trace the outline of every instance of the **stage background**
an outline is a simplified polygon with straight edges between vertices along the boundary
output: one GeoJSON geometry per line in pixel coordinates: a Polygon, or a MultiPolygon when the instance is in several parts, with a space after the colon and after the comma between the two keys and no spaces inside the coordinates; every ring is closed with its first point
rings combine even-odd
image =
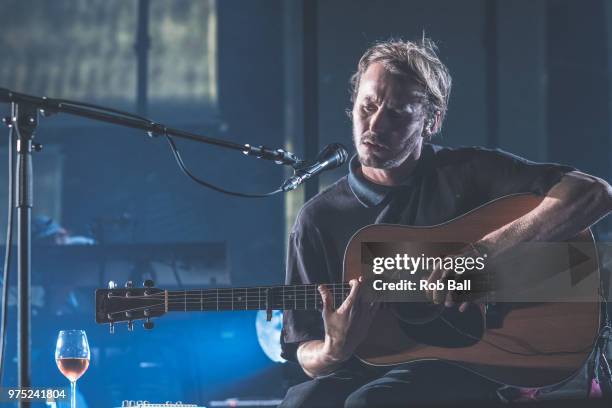
{"type": "MultiPolygon", "coordinates": [[[[603,0],[494,0],[332,0],[173,0],[3,0],[0,18],[0,87],[33,94],[82,100],[138,112],[167,125],[237,142],[287,148],[305,158],[332,141],[351,146],[348,81],[363,50],[375,41],[395,37],[418,40],[424,33],[437,42],[441,56],[454,77],[447,121],[437,142],[448,146],[479,145],[501,148],[533,160],[563,162],[610,181],[612,177],[611,69],[612,41],[612,4],[603,0]],[[146,19],[150,46],[139,28],[146,19]]],[[[302,202],[317,188],[259,200],[232,198],[199,187],[181,174],[164,139],[150,139],[143,133],[61,115],[42,120],[35,139],[44,145],[44,152],[35,154],[35,215],[50,217],[74,236],[97,238],[101,251],[86,256],[66,247],[61,262],[47,262],[43,250],[34,249],[34,298],[32,329],[32,372],[34,385],[66,385],[52,358],[58,329],[85,328],[92,347],[92,365],[78,385],[88,406],[118,406],[122,399],[205,403],[229,397],[280,399],[288,385],[304,378],[295,366],[271,362],[258,345],[253,312],[196,314],[164,317],[150,333],[137,326],[133,334],[118,326],[115,336],[93,322],[93,290],[114,276],[119,284],[152,275],[150,258],[159,244],[180,258],[186,244],[220,248],[211,264],[192,268],[193,287],[212,286],[223,278],[233,285],[262,285],[283,283],[286,234],[302,202]],[[107,264],[107,258],[114,256],[113,245],[142,251],[141,262],[107,264]]],[[[288,173],[278,166],[212,147],[182,141],[178,144],[190,169],[202,178],[231,189],[260,193],[275,189],[288,173]]],[[[16,385],[14,298],[10,311],[5,385],[16,385]]],[[[4,231],[6,220],[6,169],[0,167],[0,231],[4,231]]],[[[321,189],[345,173],[345,167],[320,177],[321,189]]],[[[602,240],[610,240],[610,220],[598,224],[597,233],[602,240]]],[[[169,270],[169,288],[182,282],[169,270]]],[[[9,107],[0,104],[0,113],[6,116],[9,107]]],[[[7,152],[4,142],[0,154],[5,159],[7,152]]]]}

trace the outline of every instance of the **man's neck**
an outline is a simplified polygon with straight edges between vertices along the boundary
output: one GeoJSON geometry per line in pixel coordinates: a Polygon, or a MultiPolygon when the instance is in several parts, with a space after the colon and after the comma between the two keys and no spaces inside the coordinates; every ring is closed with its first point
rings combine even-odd
{"type": "Polygon", "coordinates": [[[398,167],[388,169],[384,169],[369,167],[362,165],[361,168],[362,173],[365,178],[377,184],[388,186],[395,186],[400,185],[413,173],[421,154],[420,149],[416,149],[416,151],[412,154],[398,167]]]}

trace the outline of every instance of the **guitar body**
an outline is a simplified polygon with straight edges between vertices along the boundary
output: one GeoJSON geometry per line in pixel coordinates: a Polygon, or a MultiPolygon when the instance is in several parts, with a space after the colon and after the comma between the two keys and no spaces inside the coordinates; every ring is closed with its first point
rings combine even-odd
{"type": "MultiPolygon", "coordinates": [[[[539,291],[549,292],[552,302],[507,302],[496,305],[504,310],[501,324],[489,325],[485,304],[473,304],[462,314],[454,308],[411,302],[389,305],[380,309],[366,338],[357,351],[358,358],[369,365],[390,366],[419,360],[438,359],[457,364],[496,381],[513,386],[538,387],[559,383],[574,374],[585,363],[595,343],[600,323],[599,285],[600,281],[596,250],[591,232],[587,229],[567,242],[578,245],[584,255],[578,263],[568,265],[569,273],[560,273],[554,284],[539,283],[539,291]]],[[[362,275],[362,244],[370,242],[418,242],[421,248],[429,243],[458,242],[475,242],[487,234],[511,222],[532,210],[541,202],[542,198],[527,193],[500,198],[446,223],[430,227],[415,227],[379,224],[365,227],[353,236],[346,250],[344,260],[344,282],[362,275]]],[[[529,286],[529,273],[538,276],[539,271],[523,266],[516,269],[516,279],[524,286],[529,286]]]]}

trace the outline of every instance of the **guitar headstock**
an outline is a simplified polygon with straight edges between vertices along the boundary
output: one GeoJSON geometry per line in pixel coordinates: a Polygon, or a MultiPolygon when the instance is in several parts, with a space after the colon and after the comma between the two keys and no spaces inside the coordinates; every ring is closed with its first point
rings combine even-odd
{"type": "Polygon", "coordinates": [[[150,318],[162,316],[166,312],[165,291],[155,288],[153,281],[148,280],[143,283],[143,288],[134,288],[131,281],[127,281],[124,288],[118,288],[114,282],[110,280],[108,289],[99,289],[95,291],[96,303],[96,322],[100,324],[106,323],[110,323],[110,332],[114,334],[114,323],[127,322],[128,331],[133,331],[133,322],[139,320],[144,320],[143,327],[146,329],[152,329],[154,325],[150,318]]]}

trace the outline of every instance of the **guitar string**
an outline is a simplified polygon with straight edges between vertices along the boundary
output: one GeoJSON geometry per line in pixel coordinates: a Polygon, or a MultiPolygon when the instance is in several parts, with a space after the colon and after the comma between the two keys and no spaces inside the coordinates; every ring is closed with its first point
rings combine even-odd
{"type": "MultiPolygon", "coordinates": [[[[203,299],[197,298],[189,298],[186,300],[182,298],[179,300],[176,299],[172,300],[168,300],[167,304],[177,305],[188,304],[215,303],[218,299],[219,302],[228,303],[233,300],[236,303],[252,303],[269,301],[267,297],[249,297],[248,299],[244,298],[239,299],[228,297],[220,299],[214,298],[201,298],[203,299]]],[[[291,302],[292,304],[296,299],[300,300],[311,299],[321,300],[323,298],[319,295],[310,295],[305,298],[303,297],[294,297],[290,298],[286,297],[282,298],[276,297],[272,299],[273,303],[281,303],[284,301],[287,303],[291,302]]],[[[336,295],[332,296],[335,300],[342,299],[346,299],[347,295],[342,293],[336,293],[336,295]]],[[[166,304],[165,300],[164,302],[155,304],[166,304]]],[[[159,301],[165,299],[154,299],[159,301]]],[[[125,298],[126,300],[130,300],[130,298],[125,298]]]]}
{"type": "MultiPolygon", "coordinates": [[[[277,287],[225,288],[177,291],[168,294],[168,307],[173,306],[202,305],[201,311],[205,302],[208,308],[208,303],[232,303],[232,311],[236,302],[240,306],[243,301],[246,311],[250,305],[257,303],[259,310],[262,300],[268,302],[268,295],[262,296],[261,289],[270,289],[274,290],[272,308],[277,309],[287,309],[287,303],[295,303],[291,309],[301,310],[297,303],[304,302],[304,310],[308,309],[308,302],[313,301],[318,304],[323,302],[320,293],[316,290],[317,284],[308,284],[306,285],[286,285],[284,289],[292,289],[293,293],[287,296],[287,290],[282,290],[282,297],[278,300],[278,288],[284,287],[277,287]],[[172,300],[177,298],[181,299],[180,303],[172,300]],[[249,296],[249,291],[254,292],[249,296]],[[279,308],[275,307],[278,302],[279,308]],[[239,292],[244,292],[244,296],[239,292]]],[[[158,292],[152,295],[124,297],[111,295],[110,298],[133,299],[153,299],[166,300],[165,292],[158,292]]],[[[116,314],[145,309],[155,310],[159,306],[166,305],[162,304],[150,305],[113,312],[111,314],[116,314]]],[[[334,308],[337,303],[343,303],[349,293],[333,293],[334,308]]],[[[340,283],[324,284],[334,288],[340,286],[348,290],[351,286],[346,282],[340,283]]],[[[382,299],[382,294],[377,297],[382,299]]],[[[242,311],[242,307],[236,308],[242,311]]]]}
{"type": "MultiPolygon", "coordinates": [[[[148,309],[153,310],[165,310],[165,302],[152,305],[130,308],[109,313],[111,315],[148,309]],[[162,309],[154,309],[158,307],[162,309]]],[[[177,301],[168,302],[168,307],[173,306],[200,305],[204,303],[198,300],[196,301],[192,301],[184,302],[186,301],[176,302],[177,301]]],[[[272,304],[272,308],[276,310],[283,310],[287,303],[293,303],[293,300],[286,302],[281,299],[276,299],[272,304]]],[[[334,306],[339,301],[338,303],[342,303],[346,297],[341,294],[337,294],[334,298],[334,306]]],[[[322,303],[322,298],[319,296],[314,299],[315,303],[322,303]]],[[[246,308],[251,302],[255,303],[255,300],[251,300],[244,302],[246,308]]],[[[261,297],[257,303],[261,306],[261,297]]],[[[231,301],[223,300],[224,303],[228,303],[231,301]]],[[[212,300],[213,305],[216,301],[212,300]]],[[[237,301],[241,303],[243,301],[237,301]]],[[[259,310],[265,310],[264,308],[259,310]]],[[[231,303],[236,303],[235,301],[231,303]]]]}
{"type": "MultiPolygon", "coordinates": [[[[258,294],[239,296],[235,294],[220,295],[208,294],[184,296],[178,295],[172,297],[168,297],[168,305],[191,305],[215,303],[235,303],[248,305],[257,303],[258,304],[269,301],[269,297],[258,294]]],[[[293,303],[294,307],[298,304],[303,302],[306,304],[314,299],[315,302],[322,301],[322,297],[318,292],[312,293],[295,293],[287,295],[287,293],[279,297],[277,293],[272,299],[273,304],[280,304],[293,303]]],[[[348,296],[349,292],[332,294],[334,303],[343,302],[348,296]]],[[[167,300],[163,297],[157,297],[149,296],[142,298],[148,300],[167,300]]],[[[113,296],[113,298],[119,298],[129,301],[138,297],[127,297],[113,296]]],[[[142,308],[153,307],[153,305],[140,307],[142,308]]],[[[378,299],[385,297],[381,294],[378,299]]]]}
{"type": "MultiPolygon", "coordinates": [[[[184,304],[182,303],[218,302],[247,302],[263,302],[268,301],[269,297],[256,295],[250,296],[230,296],[201,296],[181,297],[168,298],[168,303],[184,304]]],[[[302,300],[319,299],[323,296],[319,294],[300,294],[296,296],[292,295],[279,296],[275,296],[270,300],[275,301],[293,302],[302,300]]],[[[329,296],[333,298],[346,298],[349,293],[338,293],[329,296]]],[[[165,301],[165,298],[146,298],[138,300],[165,301]]],[[[126,301],[134,300],[134,298],[128,297],[127,298],[121,297],[116,299],[122,299],[126,301]]]]}
{"type": "MultiPolygon", "coordinates": [[[[280,304],[274,305],[269,310],[277,310],[281,311],[288,310],[309,310],[313,311],[320,310],[321,302],[318,302],[316,305],[312,304],[311,307],[305,308],[301,308],[289,307],[287,304],[287,308],[280,304]]],[[[196,309],[192,309],[186,310],[195,312],[200,311],[241,311],[268,310],[263,307],[261,308],[256,308],[250,309],[244,308],[220,309],[212,308],[203,310],[198,308],[196,309]]],[[[155,305],[157,306],[146,308],[150,311],[165,311],[166,309],[161,305],[155,305]]],[[[183,311],[182,307],[178,308],[180,309],[174,310],[169,309],[168,312],[177,311],[183,311]]],[[[120,313],[122,312],[114,312],[110,314],[120,313]]],[[[185,306],[183,305],[175,305],[178,306],[185,306]]],[[[134,311],[132,310],[126,310],[129,311],[134,311]]]]}
{"type": "MultiPolygon", "coordinates": [[[[166,311],[165,303],[159,303],[157,304],[151,305],[132,308],[116,311],[107,314],[113,315],[120,314],[142,310],[159,311],[166,311]]],[[[193,305],[199,305],[201,302],[186,302],[188,303],[180,302],[168,302],[168,308],[171,306],[185,306],[186,304],[193,305]]],[[[274,303],[271,308],[274,310],[285,310],[285,305],[281,303],[274,303]]],[[[298,308],[291,308],[288,310],[303,310],[298,308]]],[[[317,307],[319,303],[323,303],[321,302],[317,302],[317,307]]],[[[248,304],[245,304],[245,307],[248,307],[248,304]]],[[[189,311],[198,311],[196,309],[189,311]]],[[[256,309],[259,310],[267,310],[265,309],[256,309]]],[[[338,298],[340,299],[335,300],[342,300],[342,298],[338,298]]],[[[235,310],[233,307],[231,310],[235,310]]],[[[214,310],[213,308],[208,310],[214,310]]],[[[172,309],[167,311],[173,311],[172,309]]]]}
{"type": "MultiPolygon", "coordinates": [[[[190,301],[186,302],[180,301],[182,302],[168,302],[169,307],[170,306],[195,305],[199,305],[201,304],[208,305],[217,303],[215,302],[210,302],[190,301]]],[[[236,301],[232,303],[239,305],[252,305],[257,304],[261,305],[266,303],[253,300],[247,301],[236,301]]],[[[338,295],[333,299],[336,301],[342,301],[346,299],[346,297],[338,296],[338,295]]],[[[271,304],[278,304],[282,305],[284,300],[278,299],[271,304]]],[[[294,304],[294,300],[287,300],[286,298],[285,305],[294,304]]],[[[223,302],[218,302],[224,306],[233,302],[229,301],[225,301],[223,302]]],[[[322,301],[322,298],[314,298],[315,301],[322,301]]],[[[298,302],[303,304],[305,302],[298,302]]],[[[166,304],[164,303],[158,303],[161,304],[166,304]]],[[[308,300],[312,300],[312,298],[308,300]]]]}
{"type": "MultiPolygon", "coordinates": [[[[168,300],[168,307],[183,307],[200,305],[200,310],[204,312],[204,304],[207,310],[215,310],[215,308],[208,307],[212,304],[217,304],[216,310],[230,310],[227,306],[228,302],[232,304],[231,310],[248,310],[250,306],[256,306],[256,310],[265,310],[261,304],[269,301],[268,297],[257,294],[253,294],[249,297],[245,295],[243,300],[241,295],[237,297],[235,293],[229,296],[218,296],[213,294],[204,296],[202,291],[202,295],[188,296],[177,294],[172,298],[168,300]],[[175,300],[180,298],[180,302],[175,300]],[[244,308],[240,306],[244,303],[244,308]]],[[[313,293],[300,293],[296,296],[284,294],[280,299],[278,295],[281,293],[275,293],[271,303],[271,308],[277,310],[308,310],[310,301],[315,303],[311,305],[317,308],[322,305],[322,298],[319,292],[313,291],[313,293]]],[[[111,313],[116,314],[144,309],[157,310],[165,310],[165,306],[159,309],[154,309],[160,306],[164,306],[166,302],[162,303],[127,309],[111,313]]],[[[333,307],[339,307],[348,296],[348,293],[333,293],[333,307]]],[[[377,300],[383,299],[383,295],[378,295],[377,300]]],[[[302,287],[299,289],[305,289],[308,287],[302,287]]],[[[154,296],[148,296],[149,300],[154,296]]],[[[197,311],[197,308],[189,310],[197,311]]],[[[134,296],[127,299],[134,299],[134,296]]]]}
{"type": "MultiPolygon", "coordinates": [[[[168,297],[168,303],[185,304],[183,303],[220,302],[264,302],[269,300],[268,296],[254,294],[250,295],[227,294],[227,295],[178,296],[168,297]]],[[[291,294],[277,295],[272,297],[272,301],[298,302],[303,300],[320,299],[323,297],[318,293],[301,293],[297,294],[291,294]]],[[[141,298],[131,297],[122,297],[118,296],[113,298],[128,301],[135,300],[166,301],[165,297],[145,297],[141,298]]],[[[349,292],[342,293],[330,294],[331,298],[348,298],[349,292]]],[[[382,294],[378,298],[386,296],[382,294]]]]}
{"type": "MultiPolygon", "coordinates": [[[[109,313],[110,316],[121,314],[128,312],[133,312],[141,310],[144,311],[146,310],[154,312],[162,311],[163,312],[182,311],[186,304],[184,303],[174,303],[168,305],[169,309],[166,310],[165,304],[160,303],[158,304],[121,310],[109,313]],[[170,309],[170,305],[179,307],[174,310],[170,309]]],[[[271,305],[270,310],[321,310],[323,303],[319,300],[313,304],[304,306],[303,308],[295,305],[284,305],[280,303],[275,303],[271,305]]],[[[254,306],[245,303],[244,308],[240,307],[224,308],[195,308],[187,310],[189,311],[239,311],[262,310],[268,310],[260,305],[249,310],[249,306],[254,306]]],[[[198,302],[193,302],[188,305],[203,306],[198,302]]],[[[340,298],[338,303],[342,303],[343,299],[340,298]]],[[[336,303],[335,302],[333,308],[337,309],[336,303]]],[[[135,319],[143,319],[140,316],[135,319]]],[[[113,320],[112,316],[110,319],[113,320]]]]}
{"type": "MultiPolygon", "coordinates": [[[[184,296],[185,295],[175,296],[168,296],[168,299],[178,299],[182,300],[187,299],[194,300],[198,300],[202,298],[207,299],[215,299],[219,298],[228,299],[241,297],[244,298],[248,297],[249,299],[256,298],[266,299],[268,297],[263,294],[249,294],[249,295],[237,293],[231,294],[232,293],[220,294],[219,295],[213,294],[201,294],[203,295],[196,294],[184,296]]],[[[109,299],[139,300],[165,300],[166,296],[153,296],[135,297],[113,296],[109,299]]],[[[322,296],[318,293],[305,293],[294,293],[276,294],[272,297],[289,299],[301,296],[322,296]]],[[[350,292],[346,291],[341,294],[347,294],[350,292]]],[[[338,295],[342,293],[338,292],[335,294],[338,295]]],[[[329,295],[333,297],[333,294],[329,295]]]]}
{"type": "MultiPolygon", "coordinates": [[[[244,298],[239,299],[233,298],[195,299],[183,300],[168,300],[167,305],[192,305],[203,304],[208,306],[216,303],[224,305],[224,306],[231,303],[238,304],[258,304],[260,305],[269,302],[273,304],[299,304],[310,303],[314,301],[322,301],[322,296],[313,296],[285,298],[275,298],[270,300],[265,297],[254,298],[249,297],[248,299],[244,298]]],[[[336,303],[342,303],[346,298],[346,295],[338,293],[330,299],[336,303]]],[[[163,299],[155,299],[159,301],[163,299]]],[[[166,302],[160,303],[165,304],[166,302]]]]}
{"type": "MultiPolygon", "coordinates": [[[[168,300],[174,300],[176,299],[183,300],[187,299],[193,301],[198,301],[201,299],[211,300],[220,299],[239,299],[243,298],[254,299],[267,299],[269,296],[257,294],[243,294],[235,293],[233,294],[209,294],[181,296],[168,296],[168,300]]],[[[296,298],[313,297],[313,296],[320,297],[320,293],[304,293],[276,294],[272,297],[281,299],[292,300],[296,298]]],[[[165,296],[157,297],[159,296],[135,297],[130,297],[114,296],[110,299],[139,300],[166,300],[165,296]]],[[[337,292],[336,295],[347,295],[351,292],[347,291],[343,292],[337,292]]],[[[334,296],[334,294],[330,294],[330,296],[334,296]]]]}
{"type": "MultiPolygon", "coordinates": [[[[164,292],[157,292],[153,294],[132,296],[111,295],[107,296],[108,298],[119,299],[161,299],[180,298],[199,299],[202,297],[210,298],[225,297],[235,298],[236,296],[253,297],[267,297],[268,293],[263,293],[257,288],[225,288],[221,289],[204,289],[200,290],[196,289],[192,290],[168,292],[167,297],[164,292]]],[[[284,295],[285,298],[294,295],[321,296],[317,288],[301,287],[290,290],[272,290],[272,296],[284,295]]],[[[344,284],[343,289],[350,290],[350,286],[344,284]]],[[[269,289],[262,286],[262,289],[269,289]]],[[[338,285],[333,285],[337,288],[338,285]]]]}
{"type": "MultiPolygon", "coordinates": [[[[260,308],[262,303],[268,302],[268,297],[254,295],[250,297],[222,296],[190,297],[178,296],[173,299],[168,300],[168,306],[204,305],[208,306],[216,303],[225,306],[229,303],[241,305],[243,302],[246,309],[250,305],[257,304],[260,308]],[[179,297],[181,301],[176,301],[179,297]]],[[[287,304],[293,304],[293,309],[299,309],[297,306],[304,303],[306,309],[309,302],[322,302],[321,294],[316,293],[295,297],[291,296],[285,296],[280,298],[277,296],[272,299],[272,306],[278,305],[282,308],[286,308],[287,304]]],[[[156,304],[121,310],[122,311],[110,312],[113,314],[144,309],[165,305],[165,302],[156,304]]],[[[341,303],[348,297],[348,293],[337,293],[332,295],[334,304],[341,303]]],[[[384,295],[379,295],[377,299],[382,299],[384,295]]],[[[130,300],[135,298],[120,298],[130,300]]],[[[156,300],[166,300],[162,298],[156,300]]]]}
{"type": "MultiPolygon", "coordinates": [[[[320,284],[314,284],[310,285],[293,285],[276,287],[260,287],[246,288],[224,288],[198,289],[168,292],[168,296],[176,296],[185,297],[185,292],[189,292],[188,296],[199,296],[199,292],[210,294],[214,294],[211,292],[216,292],[226,294],[228,293],[226,292],[247,291],[257,292],[261,290],[271,290],[274,292],[283,291],[283,287],[287,290],[291,291],[302,291],[313,290],[318,291],[317,286],[320,284]]],[[[132,299],[145,298],[152,298],[157,296],[165,298],[165,293],[162,291],[149,295],[128,296],[132,299]]],[[[340,286],[343,288],[350,289],[350,285],[347,283],[337,283],[335,284],[322,284],[328,287],[336,287],[340,286]]],[[[125,298],[125,296],[113,295],[111,289],[109,298],[125,298]]]]}
{"type": "MultiPolygon", "coordinates": [[[[267,299],[252,299],[230,300],[225,300],[217,302],[208,300],[206,301],[194,300],[186,301],[169,301],[167,306],[202,305],[206,305],[207,307],[211,304],[219,303],[219,305],[227,306],[227,304],[243,305],[248,306],[265,304],[267,299]]],[[[312,302],[322,302],[322,297],[311,297],[307,299],[301,298],[296,303],[296,299],[275,299],[270,303],[273,305],[292,305],[294,306],[312,302]],[[302,302],[305,300],[309,302],[302,302]]],[[[334,302],[341,304],[348,297],[338,294],[333,299],[334,302]]],[[[385,303],[424,303],[419,300],[414,302],[408,301],[395,301],[391,300],[387,301],[382,300],[385,303]]],[[[141,306],[132,309],[138,309],[157,306],[155,305],[164,305],[167,303],[163,302],[164,303],[156,303],[152,305],[141,306]]]]}
{"type": "MultiPolygon", "coordinates": [[[[185,299],[200,299],[201,297],[210,298],[225,297],[223,298],[234,297],[255,297],[266,298],[268,294],[256,291],[250,292],[243,292],[235,290],[235,291],[218,292],[218,295],[215,290],[214,292],[206,291],[193,291],[187,294],[168,293],[168,299],[176,298],[185,299]]],[[[283,297],[288,298],[292,296],[321,296],[317,290],[301,290],[297,291],[279,293],[283,291],[271,293],[273,297],[283,297]]],[[[162,293],[158,294],[139,296],[126,296],[112,295],[107,298],[120,299],[164,299],[167,297],[162,293]]],[[[350,288],[344,288],[346,293],[349,293],[350,288]]]]}

